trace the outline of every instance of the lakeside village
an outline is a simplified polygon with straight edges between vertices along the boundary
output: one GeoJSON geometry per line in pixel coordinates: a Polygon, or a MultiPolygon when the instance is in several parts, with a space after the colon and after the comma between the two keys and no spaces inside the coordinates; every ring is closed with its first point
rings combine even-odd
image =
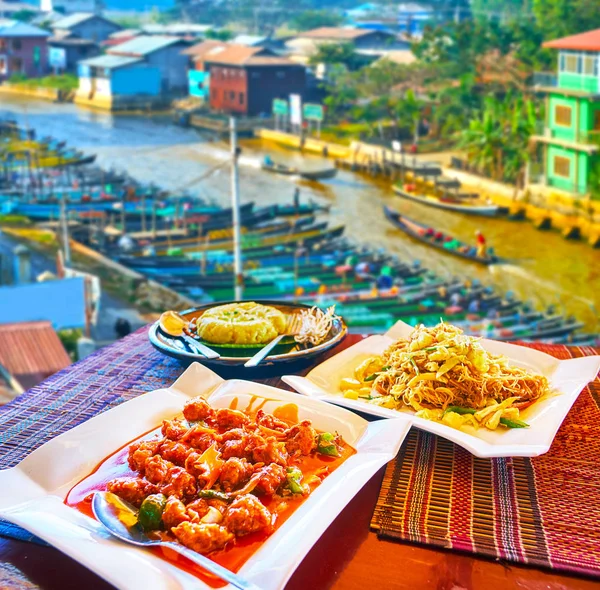
{"type": "MultiPolygon", "coordinates": [[[[286,33],[235,30],[221,25],[177,21],[128,27],[98,12],[41,11],[20,3],[0,2],[0,101],[7,94],[75,102],[83,108],[142,112],[169,109],[178,123],[226,134],[234,116],[237,132],[331,158],[331,167],[317,171],[292,168],[265,156],[264,173],[294,175],[316,183],[336,175],[337,166],[388,179],[398,197],[472,218],[503,216],[580,241],[594,248],[600,246],[600,29],[550,36],[530,21],[510,23],[476,18],[463,8],[441,20],[431,8],[415,4],[385,5],[367,4],[328,16],[314,10],[308,25],[286,33]]],[[[345,227],[329,225],[326,207],[298,199],[262,208],[246,202],[235,211],[184,193],[172,194],[123,174],[96,166],[95,157],[8,120],[0,121],[0,228],[13,247],[0,256],[0,390],[4,402],[94,349],[93,337],[104,290],[149,320],[166,309],[185,309],[204,302],[232,300],[242,287],[244,299],[283,299],[328,307],[334,304],[353,332],[383,332],[397,320],[434,326],[441,316],[471,334],[501,340],[595,345],[599,337],[577,320],[551,309],[539,310],[467,278],[442,278],[416,262],[376,251],[343,236],[345,227]],[[37,276],[31,259],[38,256],[58,263],[37,276]],[[243,278],[234,273],[236,245],[242,250],[243,278]],[[21,363],[18,350],[31,362],[21,363]]],[[[469,245],[385,207],[390,226],[447,256],[458,256],[475,264],[491,265],[502,262],[501,247],[490,248],[481,234],[469,245]]],[[[118,316],[116,336],[130,332],[131,322],[118,316]]],[[[236,169],[237,150],[233,149],[232,170],[236,169]]]]}

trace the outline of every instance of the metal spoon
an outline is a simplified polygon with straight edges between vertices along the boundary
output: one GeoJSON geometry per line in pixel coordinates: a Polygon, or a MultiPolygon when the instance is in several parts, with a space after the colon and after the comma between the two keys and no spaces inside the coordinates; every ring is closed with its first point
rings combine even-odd
{"type": "Polygon", "coordinates": [[[157,541],[149,539],[136,524],[138,511],[129,504],[111,492],[95,492],[92,504],[93,513],[99,522],[103,524],[110,533],[122,541],[138,546],[150,547],[155,546],[167,547],[186,557],[201,567],[241,590],[261,590],[257,586],[202,555],[175,542],[157,541]]]}
{"type": "Polygon", "coordinates": [[[183,332],[183,325],[188,323],[188,321],[176,312],[168,312],[182,321],[182,329],[177,331],[170,329],[171,330],[166,329],[162,322],[159,321],[159,326],[161,331],[173,338],[177,338],[187,344],[193,352],[196,352],[209,359],[215,359],[220,358],[221,355],[212,349],[191,337],[183,332]]]}
{"type": "Polygon", "coordinates": [[[280,342],[285,337],[297,335],[302,325],[302,320],[299,314],[292,314],[288,316],[286,327],[283,334],[281,334],[276,337],[269,343],[260,350],[244,364],[244,367],[250,368],[258,366],[280,342]]]}

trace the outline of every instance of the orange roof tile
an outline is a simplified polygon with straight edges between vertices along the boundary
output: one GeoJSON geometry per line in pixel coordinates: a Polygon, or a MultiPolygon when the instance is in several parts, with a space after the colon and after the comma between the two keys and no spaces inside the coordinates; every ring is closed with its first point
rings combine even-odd
{"type": "Polygon", "coordinates": [[[294,63],[285,58],[276,55],[268,49],[257,47],[252,47],[231,44],[222,51],[217,52],[204,56],[204,61],[207,63],[242,66],[247,65],[291,65],[294,63]]]}
{"type": "Polygon", "coordinates": [[[196,44],[186,49],[181,52],[183,55],[187,55],[191,57],[195,60],[204,57],[211,52],[215,50],[222,49],[226,48],[229,44],[226,42],[215,40],[207,40],[196,44]]]}
{"type": "Polygon", "coordinates": [[[600,51],[600,29],[596,29],[584,33],[573,35],[543,43],[543,47],[547,48],[586,51],[600,51]]]}
{"type": "Polygon", "coordinates": [[[30,387],[56,372],[70,365],[71,360],[49,321],[37,321],[8,324],[0,324],[0,363],[25,387],[30,387]]]}

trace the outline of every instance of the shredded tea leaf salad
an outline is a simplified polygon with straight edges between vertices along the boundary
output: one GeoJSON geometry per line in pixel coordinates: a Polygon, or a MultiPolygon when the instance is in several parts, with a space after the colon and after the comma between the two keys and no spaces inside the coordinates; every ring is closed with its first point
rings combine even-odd
{"type": "Polygon", "coordinates": [[[481,345],[478,339],[465,335],[459,328],[443,323],[429,329],[421,325],[415,328],[407,340],[400,340],[389,347],[382,355],[368,358],[355,369],[353,378],[341,379],[340,387],[345,397],[396,410],[407,408],[414,410],[419,417],[440,422],[455,428],[467,426],[484,427],[493,430],[500,428],[525,428],[529,425],[520,419],[520,411],[550,392],[549,383],[545,376],[533,374],[522,368],[510,366],[506,357],[489,353],[481,345]]]}
{"type": "Polygon", "coordinates": [[[326,340],[335,321],[338,317],[335,313],[335,306],[330,307],[325,311],[315,306],[311,308],[300,312],[300,327],[299,332],[295,338],[296,342],[303,344],[310,344],[317,346],[326,340]]]}

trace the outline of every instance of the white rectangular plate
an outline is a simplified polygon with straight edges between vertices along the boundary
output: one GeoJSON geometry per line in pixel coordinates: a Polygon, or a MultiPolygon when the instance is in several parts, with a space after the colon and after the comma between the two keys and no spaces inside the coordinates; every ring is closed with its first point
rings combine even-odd
{"type": "Polygon", "coordinates": [[[33,452],[17,466],[0,472],[0,516],[30,531],[89,568],[121,590],[165,590],[170,589],[189,590],[209,587],[200,580],[148,551],[125,544],[111,537],[99,523],[63,503],[71,487],[85,477],[105,458],[119,448],[159,425],[161,421],[179,415],[187,398],[204,395],[214,407],[228,407],[233,398],[237,396],[239,409],[244,409],[253,395],[270,399],[263,408],[268,412],[282,403],[295,403],[299,408],[299,419],[311,419],[316,429],[324,431],[337,431],[357,452],[336,469],[242,567],[239,573],[264,590],[282,589],[301,561],[328,526],[379,468],[395,457],[410,427],[410,422],[406,417],[370,423],[346,410],[284,390],[242,380],[224,381],[209,369],[194,362],[170,388],[150,392],[91,419],[54,439],[33,452]]]}
{"type": "Polygon", "coordinates": [[[399,415],[406,416],[416,427],[446,438],[465,448],[475,455],[482,458],[517,456],[532,457],[547,453],[561,424],[586,384],[594,379],[600,369],[600,355],[560,361],[549,355],[529,348],[507,343],[484,339],[480,342],[488,352],[505,355],[513,365],[523,367],[548,378],[553,392],[551,396],[537,402],[522,412],[522,418],[531,425],[526,429],[499,429],[494,431],[484,428],[459,430],[440,423],[416,417],[412,410],[398,411],[379,407],[360,400],[351,400],[344,397],[339,387],[342,377],[353,377],[355,368],[368,357],[380,354],[394,342],[409,335],[414,329],[400,320],[386,334],[369,337],[335,355],[313,369],[306,377],[284,376],[282,380],[299,392],[308,396],[379,417],[392,418],[399,415]]]}

